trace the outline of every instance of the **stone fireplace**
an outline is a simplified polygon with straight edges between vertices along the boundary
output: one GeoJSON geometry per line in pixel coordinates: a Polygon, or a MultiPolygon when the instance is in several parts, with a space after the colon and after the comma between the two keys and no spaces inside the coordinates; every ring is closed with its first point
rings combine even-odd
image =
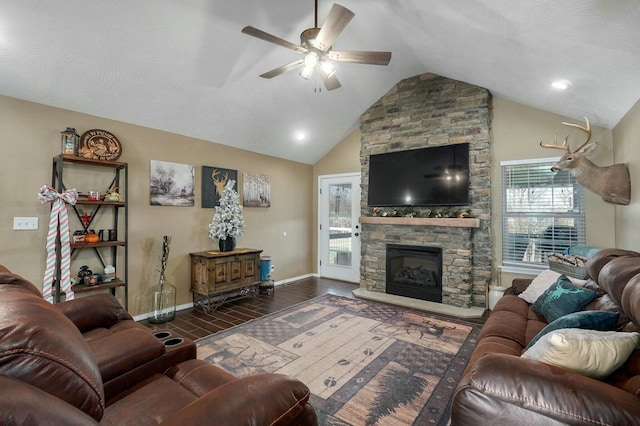
{"type": "MultiPolygon", "coordinates": [[[[362,203],[361,208],[361,287],[373,292],[388,293],[387,246],[392,245],[435,248],[441,251],[441,303],[461,308],[484,307],[487,288],[491,278],[490,181],[490,95],[487,89],[432,74],[424,74],[400,82],[362,115],[360,124],[361,138],[362,203]],[[372,207],[367,204],[369,156],[374,154],[464,142],[469,142],[469,172],[470,184],[469,205],[455,208],[462,211],[469,210],[472,218],[382,217],[372,215],[372,207]]],[[[428,208],[413,208],[421,217],[437,212],[428,208]]]]}
{"type": "Polygon", "coordinates": [[[442,249],[438,247],[386,244],[386,293],[436,302],[441,302],[442,298],[442,249]]]}

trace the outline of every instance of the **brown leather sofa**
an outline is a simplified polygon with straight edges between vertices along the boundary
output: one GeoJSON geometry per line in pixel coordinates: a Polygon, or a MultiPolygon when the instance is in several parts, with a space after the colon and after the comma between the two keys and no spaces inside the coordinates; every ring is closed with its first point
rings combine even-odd
{"type": "Polygon", "coordinates": [[[317,425],[316,413],[308,403],[309,389],[297,380],[278,374],[262,374],[240,379],[215,366],[195,358],[194,343],[184,339],[176,347],[177,356],[164,344],[175,336],[156,337],[152,331],[138,324],[110,297],[101,298],[105,306],[94,306],[96,300],[90,301],[92,309],[87,312],[88,301],[79,299],[56,305],[46,302],[32,284],[0,266],[0,424],[52,424],[79,425],[102,424],[110,425],[205,424],[230,425],[244,424],[267,425],[317,425]],[[111,397],[105,397],[109,382],[111,397]]]}
{"type": "MultiPolygon", "coordinates": [[[[524,348],[547,324],[543,317],[531,309],[531,305],[518,296],[532,280],[515,279],[512,286],[498,302],[484,325],[469,363],[458,385],[453,399],[451,420],[453,426],[466,425],[640,425],[640,349],[636,348],[625,364],[604,380],[593,379],[556,366],[521,357],[524,348]]],[[[587,271],[590,277],[585,286],[603,293],[583,310],[597,310],[616,311],[621,313],[618,331],[640,331],[640,253],[617,249],[604,249],[590,257],[587,263],[587,271]]]]}

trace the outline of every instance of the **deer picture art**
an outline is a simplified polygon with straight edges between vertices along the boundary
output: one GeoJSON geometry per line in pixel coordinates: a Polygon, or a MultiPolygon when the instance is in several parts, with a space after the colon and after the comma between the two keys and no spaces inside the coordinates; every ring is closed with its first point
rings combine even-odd
{"type": "Polygon", "coordinates": [[[558,145],[556,133],[553,144],[546,144],[540,141],[541,147],[561,149],[566,151],[558,162],[552,166],[551,170],[556,171],[567,169],[581,185],[601,196],[604,201],[615,204],[628,205],[630,201],[631,186],[628,165],[620,163],[604,167],[598,166],[585,157],[597,147],[597,142],[589,142],[591,138],[591,130],[589,121],[585,116],[586,126],[564,122],[562,124],[582,130],[587,136],[585,141],[576,150],[571,150],[568,145],[568,135],[564,140],[562,145],[558,145]]]}
{"type": "Polygon", "coordinates": [[[222,172],[216,169],[215,168],[212,172],[211,178],[216,190],[216,196],[218,199],[220,198],[229,178],[228,172],[224,172],[224,174],[222,177],[222,172]]]}

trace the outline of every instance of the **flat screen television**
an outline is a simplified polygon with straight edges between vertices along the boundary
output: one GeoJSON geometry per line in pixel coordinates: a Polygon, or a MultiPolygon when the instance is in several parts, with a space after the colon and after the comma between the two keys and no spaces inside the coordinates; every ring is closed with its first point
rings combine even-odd
{"type": "Polygon", "coordinates": [[[412,206],[416,207],[445,206],[460,206],[469,204],[469,143],[461,143],[380,154],[370,156],[369,169],[368,206],[373,207],[401,207],[412,206]]]}

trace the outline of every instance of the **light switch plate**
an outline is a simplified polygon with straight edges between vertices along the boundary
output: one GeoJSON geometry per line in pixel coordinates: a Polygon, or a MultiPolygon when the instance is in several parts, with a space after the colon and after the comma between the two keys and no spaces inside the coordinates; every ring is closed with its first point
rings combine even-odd
{"type": "Polygon", "coordinates": [[[38,230],[38,217],[14,217],[13,230],[38,230]]]}

